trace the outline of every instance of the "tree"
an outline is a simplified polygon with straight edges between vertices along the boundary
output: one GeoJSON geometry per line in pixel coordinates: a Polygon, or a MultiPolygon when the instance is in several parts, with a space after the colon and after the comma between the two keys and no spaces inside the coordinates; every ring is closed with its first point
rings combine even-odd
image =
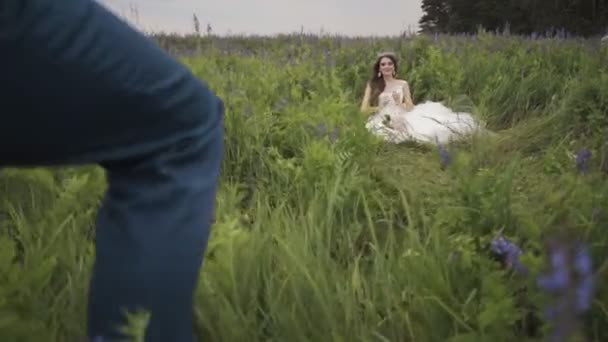
{"type": "Polygon", "coordinates": [[[449,10],[444,0],[423,0],[422,5],[423,15],[419,22],[421,27],[422,31],[426,32],[441,33],[446,32],[447,23],[449,20],[449,10]]]}
{"type": "Polygon", "coordinates": [[[419,23],[422,32],[461,33],[473,33],[480,27],[489,30],[500,30],[508,26],[511,33],[519,34],[544,33],[550,30],[564,30],[573,34],[585,36],[602,34],[608,26],[608,3],[604,0],[423,0],[422,5],[423,15],[419,23]]]}

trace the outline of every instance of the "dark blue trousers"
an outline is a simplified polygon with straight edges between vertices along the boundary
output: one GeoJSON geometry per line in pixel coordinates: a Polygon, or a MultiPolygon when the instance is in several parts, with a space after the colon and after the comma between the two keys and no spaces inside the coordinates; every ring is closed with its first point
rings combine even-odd
{"type": "Polygon", "coordinates": [[[223,103],[205,84],[194,77],[189,70],[163,52],[152,42],[91,0],[1,0],[0,8],[0,165],[21,167],[90,164],[100,164],[107,172],[109,187],[98,215],[96,234],[96,259],[90,284],[88,330],[89,338],[103,336],[106,342],[120,337],[117,326],[126,322],[123,310],[148,310],[151,314],[146,342],[192,342],[193,295],[208,238],[223,150],[223,103]]]}

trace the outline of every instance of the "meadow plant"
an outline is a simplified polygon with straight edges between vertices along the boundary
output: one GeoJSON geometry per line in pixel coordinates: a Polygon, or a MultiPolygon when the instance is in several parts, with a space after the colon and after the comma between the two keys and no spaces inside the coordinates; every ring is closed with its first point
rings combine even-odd
{"type": "MultiPolygon", "coordinates": [[[[195,299],[196,334],[202,341],[414,341],[418,342],[539,341],[572,333],[593,342],[608,341],[608,288],[605,281],[608,237],[603,230],[608,218],[599,208],[608,208],[608,183],[602,170],[608,125],[608,50],[596,40],[482,33],[474,35],[405,36],[390,38],[352,38],[298,34],[274,37],[156,36],[152,38],[188,65],[194,74],[208,82],[226,104],[225,154],[212,234],[195,299]],[[495,134],[448,146],[386,145],[367,133],[358,108],[373,58],[380,50],[393,50],[401,57],[401,76],[409,81],[416,104],[431,99],[480,117],[495,134]],[[559,226],[571,228],[573,236],[545,246],[544,241],[559,226]]],[[[94,251],[93,221],[106,182],[102,171],[94,166],[75,168],[4,169],[0,180],[0,341],[73,341],[84,335],[87,287],[94,251]]],[[[131,324],[133,340],[141,340],[144,320],[131,324]]]]}

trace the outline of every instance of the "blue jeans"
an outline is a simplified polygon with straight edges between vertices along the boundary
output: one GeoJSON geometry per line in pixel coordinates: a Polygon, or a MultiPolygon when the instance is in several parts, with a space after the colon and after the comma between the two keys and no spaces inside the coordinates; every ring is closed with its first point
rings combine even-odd
{"type": "Polygon", "coordinates": [[[96,235],[96,258],[90,286],[88,320],[88,334],[90,338],[101,336],[107,341],[122,338],[116,327],[126,322],[123,310],[147,310],[152,314],[145,341],[193,342],[192,315],[193,296],[209,233],[223,151],[223,102],[185,67],[166,54],[153,43],[92,0],[3,0],[0,5],[0,95],[3,104],[0,128],[0,166],[40,166],[98,164],[106,170],[109,186],[98,216],[96,235]]]}

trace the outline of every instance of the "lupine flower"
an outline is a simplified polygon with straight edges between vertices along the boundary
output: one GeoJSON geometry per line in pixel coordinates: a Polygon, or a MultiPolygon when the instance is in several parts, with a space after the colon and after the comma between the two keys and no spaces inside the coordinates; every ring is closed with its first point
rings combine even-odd
{"type": "Polygon", "coordinates": [[[326,66],[330,68],[334,68],[335,66],[335,61],[332,55],[330,50],[326,48],[323,49],[323,54],[326,66]]]}
{"type": "Polygon", "coordinates": [[[513,268],[517,273],[525,275],[528,272],[526,267],[519,261],[519,256],[523,253],[521,249],[516,245],[503,237],[498,237],[491,242],[491,249],[501,260],[505,264],[509,267],[513,268]]]}
{"type": "Polygon", "coordinates": [[[289,100],[286,98],[284,97],[282,98],[274,104],[273,110],[276,112],[280,112],[281,111],[289,104],[289,100]]]}
{"type": "Polygon", "coordinates": [[[546,290],[554,293],[560,290],[566,289],[569,284],[570,279],[569,278],[567,263],[567,257],[564,250],[560,249],[551,250],[550,259],[550,266],[553,272],[549,275],[545,275],[538,278],[537,284],[546,290]]]}
{"type": "Polygon", "coordinates": [[[334,144],[337,140],[339,136],[340,131],[339,127],[335,127],[329,134],[329,137],[328,137],[331,144],[334,144]]]}
{"type": "Polygon", "coordinates": [[[590,308],[593,295],[593,279],[591,258],[587,247],[580,244],[571,247],[568,239],[557,241],[550,246],[549,250],[550,262],[550,273],[542,275],[537,279],[537,284],[552,296],[552,305],[546,309],[546,316],[553,326],[551,341],[565,341],[572,335],[576,333],[578,324],[578,317],[590,308]]]}
{"type": "Polygon", "coordinates": [[[444,145],[440,144],[438,144],[438,150],[441,166],[442,169],[445,169],[451,162],[451,156],[447,150],[446,149],[444,145]]]}
{"type": "Polygon", "coordinates": [[[593,295],[593,285],[592,260],[587,246],[583,246],[581,245],[577,251],[574,262],[575,262],[575,270],[577,273],[579,281],[576,293],[577,293],[577,298],[575,308],[576,312],[581,314],[590,309],[593,295]]]}
{"type": "Polygon", "coordinates": [[[576,166],[579,171],[585,174],[588,170],[589,165],[588,164],[590,159],[592,155],[590,151],[586,149],[583,149],[577,153],[576,158],[576,166]]]}
{"type": "Polygon", "coordinates": [[[327,128],[325,124],[326,123],[321,123],[315,128],[315,132],[318,137],[320,137],[324,136],[327,132],[327,128]]]}

